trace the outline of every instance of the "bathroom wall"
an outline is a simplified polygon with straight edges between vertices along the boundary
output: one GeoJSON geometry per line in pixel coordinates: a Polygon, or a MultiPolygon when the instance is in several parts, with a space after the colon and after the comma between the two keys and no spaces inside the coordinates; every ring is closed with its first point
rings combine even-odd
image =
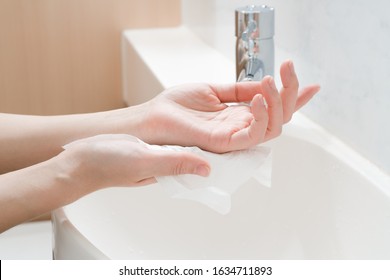
{"type": "Polygon", "coordinates": [[[120,107],[124,105],[121,93],[121,68],[120,64],[121,54],[120,42],[122,29],[170,26],[180,25],[180,0],[142,0],[33,0],[0,0],[0,112],[6,112],[30,114],[58,114],[96,111],[120,107]]]}
{"type": "Polygon", "coordinates": [[[388,14],[390,2],[383,0],[364,1],[360,0],[343,0],[339,1],[323,0],[280,0],[254,1],[234,0],[230,1],[218,0],[183,0],[182,6],[184,23],[189,26],[208,43],[214,46],[230,58],[234,60],[234,8],[250,4],[266,4],[276,8],[276,65],[280,65],[283,60],[289,58],[293,59],[302,85],[310,83],[320,83],[323,90],[301,111],[306,115],[345,142],[386,172],[390,174],[390,84],[389,80],[390,70],[390,18],[388,14]]]}

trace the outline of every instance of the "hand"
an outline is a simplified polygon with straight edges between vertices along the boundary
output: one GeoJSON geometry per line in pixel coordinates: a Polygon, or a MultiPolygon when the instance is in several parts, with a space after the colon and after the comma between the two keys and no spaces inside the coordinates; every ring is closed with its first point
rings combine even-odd
{"type": "Polygon", "coordinates": [[[146,132],[144,136],[146,142],[157,144],[174,144],[186,146],[196,146],[209,151],[220,153],[247,148],[276,137],[281,133],[283,124],[291,120],[293,113],[308,102],[321,87],[315,85],[304,87],[298,94],[299,85],[292,61],[287,61],[281,65],[280,73],[283,86],[279,93],[271,76],[266,77],[260,82],[246,82],[227,85],[215,85],[199,84],[185,85],[168,89],[149,102],[146,132]],[[229,106],[225,103],[234,102],[248,102],[251,101],[251,106],[245,105],[237,105],[229,106]],[[263,102],[264,97],[267,107],[263,102]]]}
{"type": "Polygon", "coordinates": [[[138,141],[135,137],[128,135],[114,134],[116,135],[101,135],[79,140],[71,143],[65,146],[65,150],[60,156],[64,157],[67,165],[75,166],[76,168],[72,175],[73,179],[85,188],[83,192],[88,193],[101,188],[113,186],[140,186],[156,182],[155,177],[182,174],[194,174],[204,176],[208,176],[210,168],[207,162],[195,154],[184,152],[161,150],[152,150],[144,143],[138,141]]]}

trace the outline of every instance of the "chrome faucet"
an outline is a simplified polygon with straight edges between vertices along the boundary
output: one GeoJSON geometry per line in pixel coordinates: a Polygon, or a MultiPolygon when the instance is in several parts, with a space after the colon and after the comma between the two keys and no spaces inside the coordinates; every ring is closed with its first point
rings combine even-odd
{"type": "Polygon", "coordinates": [[[236,43],[236,75],[237,81],[259,81],[266,75],[274,76],[274,42],[273,38],[274,34],[274,8],[265,5],[259,6],[252,5],[236,9],[235,14],[235,34],[237,38],[236,43]]]}

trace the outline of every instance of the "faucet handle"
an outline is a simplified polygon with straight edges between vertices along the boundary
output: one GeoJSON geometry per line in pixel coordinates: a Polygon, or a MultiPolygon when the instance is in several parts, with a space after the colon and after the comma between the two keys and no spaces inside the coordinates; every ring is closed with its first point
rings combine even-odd
{"type": "Polygon", "coordinates": [[[260,6],[250,5],[252,6],[247,6],[236,9],[235,13],[236,31],[236,37],[240,38],[247,42],[251,39],[263,39],[272,38],[274,35],[274,8],[264,5],[260,6]]]}
{"type": "Polygon", "coordinates": [[[251,20],[248,22],[247,29],[244,30],[241,35],[241,39],[246,42],[250,42],[249,41],[253,35],[254,32],[256,31],[257,27],[256,21],[252,20],[251,20]]]}
{"type": "Polygon", "coordinates": [[[266,75],[274,76],[274,8],[267,6],[257,6],[253,5],[251,6],[242,7],[235,10],[235,24],[236,46],[236,76],[238,81],[259,81],[266,75]]]}
{"type": "Polygon", "coordinates": [[[248,51],[248,55],[253,55],[256,45],[255,40],[257,37],[258,32],[257,31],[257,22],[251,19],[248,23],[247,28],[246,30],[242,32],[241,37],[242,41],[246,42],[248,51]]]}

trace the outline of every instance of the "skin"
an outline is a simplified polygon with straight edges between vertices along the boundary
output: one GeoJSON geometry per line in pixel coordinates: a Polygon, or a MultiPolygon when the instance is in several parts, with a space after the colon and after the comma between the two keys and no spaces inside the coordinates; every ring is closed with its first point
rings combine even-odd
{"type": "Polygon", "coordinates": [[[191,153],[170,151],[154,151],[139,143],[124,140],[113,135],[110,139],[81,142],[65,150],[61,147],[75,140],[101,134],[131,134],[150,144],[166,144],[188,146],[196,146],[215,153],[222,153],[251,147],[279,136],[282,131],[282,126],[290,120],[294,112],[307,103],[320,89],[318,85],[312,85],[299,90],[299,83],[291,61],[287,61],[281,65],[280,73],[283,86],[278,92],[272,77],[266,77],[260,82],[250,82],[221,85],[197,84],[184,85],[168,89],[153,99],[143,104],[127,108],[98,113],[49,117],[0,114],[0,172],[4,175],[0,175],[0,233],[18,224],[70,203],[91,192],[112,186],[142,186],[155,182],[155,177],[184,174],[195,174],[208,177],[210,170],[209,164],[203,159],[191,153]],[[227,106],[231,101],[239,104],[227,106]],[[239,103],[250,102],[251,106],[239,103]]]}
{"type": "Polygon", "coordinates": [[[266,77],[260,82],[247,83],[247,82],[230,85],[187,85],[169,89],[150,102],[149,117],[150,129],[144,137],[145,141],[159,144],[174,143],[185,146],[195,145],[203,149],[219,153],[247,148],[274,138],[281,134],[283,125],[291,120],[293,113],[307,103],[319,89],[318,85],[308,86],[299,91],[299,83],[291,61],[286,61],[281,67],[282,88],[279,93],[271,76],[266,77]],[[251,106],[228,106],[224,103],[235,102],[247,102],[251,100],[251,106]],[[264,106],[263,97],[268,105],[264,106]],[[177,110],[179,105],[181,110],[177,110]]]}

